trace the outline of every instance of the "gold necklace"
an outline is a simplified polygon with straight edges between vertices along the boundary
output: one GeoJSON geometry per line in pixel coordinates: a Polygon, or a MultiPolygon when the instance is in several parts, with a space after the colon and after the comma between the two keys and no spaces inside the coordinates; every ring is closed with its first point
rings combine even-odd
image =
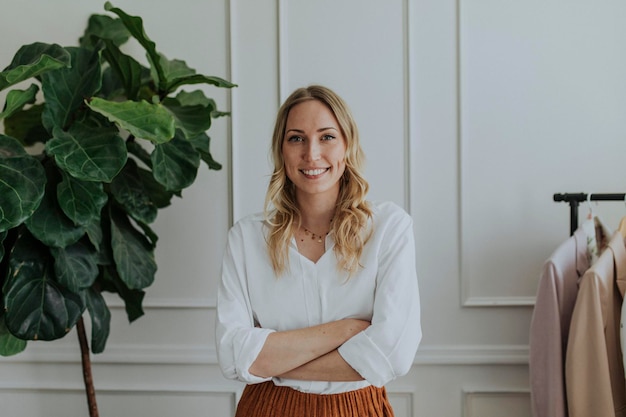
{"type": "MultiPolygon", "coordinates": [[[[324,234],[317,234],[311,231],[307,228],[303,226],[302,227],[304,231],[304,232],[307,236],[311,236],[311,240],[315,240],[319,243],[323,243],[325,238],[330,232],[330,230],[329,230],[324,234]]],[[[332,225],[333,218],[331,218],[330,222],[332,225]]],[[[305,239],[301,239],[302,242],[305,239]]]]}
{"type": "MultiPolygon", "coordinates": [[[[306,235],[310,235],[312,240],[317,240],[318,243],[322,243],[324,238],[329,234],[330,230],[324,234],[319,235],[309,230],[305,227],[303,228],[306,235]]],[[[301,241],[304,241],[304,239],[301,239],[301,241]]]]}

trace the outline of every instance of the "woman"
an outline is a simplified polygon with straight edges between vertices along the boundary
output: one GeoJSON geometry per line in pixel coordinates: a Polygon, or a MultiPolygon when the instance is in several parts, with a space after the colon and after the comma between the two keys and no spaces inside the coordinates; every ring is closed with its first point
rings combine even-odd
{"type": "Polygon", "coordinates": [[[326,416],[393,416],[383,385],[410,370],[421,336],[419,298],[415,269],[412,220],[404,211],[392,203],[369,203],[365,198],[369,186],[362,176],[363,155],[355,122],[345,102],[330,89],[319,86],[312,86],[294,91],[279,110],[273,135],[272,150],[274,169],[267,192],[264,213],[243,218],[230,230],[222,268],[222,280],[218,293],[218,320],[216,334],[219,360],[224,376],[248,383],[237,408],[237,417],[326,416]]]}

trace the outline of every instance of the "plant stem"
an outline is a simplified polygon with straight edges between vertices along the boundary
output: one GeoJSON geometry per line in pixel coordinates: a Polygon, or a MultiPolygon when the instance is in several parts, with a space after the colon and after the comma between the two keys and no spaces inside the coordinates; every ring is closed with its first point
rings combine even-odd
{"type": "Polygon", "coordinates": [[[83,370],[83,376],[90,417],[99,417],[92,374],[89,347],[86,335],[83,317],[81,317],[77,323],[77,330],[81,353],[82,368],[83,370]]]}

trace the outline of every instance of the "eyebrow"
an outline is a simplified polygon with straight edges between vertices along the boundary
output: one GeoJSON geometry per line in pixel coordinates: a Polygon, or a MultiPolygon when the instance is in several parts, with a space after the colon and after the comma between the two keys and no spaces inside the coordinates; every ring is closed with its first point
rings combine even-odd
{"type": "MultiPolygon", "coordinates": [[[[334,127],[330,126],[328,127],[324,127],[317,130],[317,132],[321,132],[327,130],[333,130],[338,131],[338,129],[334,127]]],[[[291,128],[293,129],[289,129],[284,133],[292,132],[301,133],[305,133],[303,130],[299,129],[291,128]]]]}

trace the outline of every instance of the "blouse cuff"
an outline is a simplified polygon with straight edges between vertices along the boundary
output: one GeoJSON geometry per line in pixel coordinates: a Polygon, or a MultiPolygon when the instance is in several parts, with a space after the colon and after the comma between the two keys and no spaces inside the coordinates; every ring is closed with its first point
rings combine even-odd
{"type": "Polygon", "coordinates": [[[271,377],[261,377],[251,374],[249,370],[251,366],[257,358],[264,345],[269,334],[275,331],[271,329],[257,329],[245,336],[247,340],[242,344],[246,348],[241,349],[235,361],[238,364],[236,372],[239,380],[249,384],[254,384],[268,381],[272,379],[271,377]]]}
{"type": "Polygon", "coordinates": [[[345,361],[366,380],[374,386],[381,387],[388,382],[394,379],[396,376],[388,359],[385,355],[368,336],[365,332],[361,332],[350,339],[337,349],[345,361]]]}

